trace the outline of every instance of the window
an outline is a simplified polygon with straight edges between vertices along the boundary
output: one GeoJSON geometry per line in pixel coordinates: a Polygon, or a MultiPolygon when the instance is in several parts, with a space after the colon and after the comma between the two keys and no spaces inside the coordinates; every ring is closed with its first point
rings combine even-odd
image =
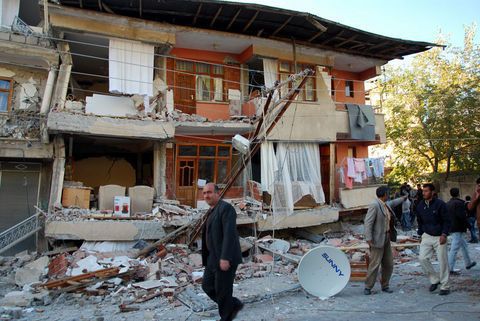
{"type": "Polygon", "coordinates": [[[223,89],[224,68],[223,66],[197,62],[196,63],[180,60],[175,60],[175,69],[178,71],[183,71],[194,74],[196,78],[195,83],[196,88],[195,89],[196,100],[201,101],[225,101],[224,88],[223,89]]]}
{"type": "Polygon", "coordinates": [[[202,144],[188,144],[183,145],[178,145],[179,186],[189,186],[185,183],[190,181],[193,176],[194,177],[219,184],[225,184],[228,174],[231,170],[231,146],[220,144],[216,145],[202,144]],[[194,164],[197,164],[197,168],[193,168],[194,164]]]}
{"type": "Polygon", "coordinates": [[[331,96],[334,97],[335,97],[335,80],[332,76],[331,81],[331,96]]]}
{"type": "Polygon", "coordinates": [[[11,102],[13,91],[13,80],[8,78],[0,78],[0,112],[9,112],[11,107],[11,102]]]}
{"type": "Polygon", "coordinates": [[[348,80],[346,81],[345,82],[345,96],[348,97],[354,97],[354,88],[353,81],[348,80]]]}
{"type": "MultiPolygon", "coordinates": [[[[306,81],[303,87],[297,97],[297,100],[306,101],[315,101],[316,99],[315,90],[316,92],[315,80],[315,76],[309,76],[306,81]]],[[[280,82],[286,81],[290,75],[295,73],[295,67],[292,62],[280,61],[279,64],[279,78],[280,82]]],[[[286,96],[288,92],[292,87],[292,85],[287,86],[282,86],[280,93],[282,98],[286,96]]],[[[314,69],[313,66],[304,64],[297,64],[297,71],[303,70],[307,68],[314,69]]],[[[298,85],[299,83],[294,84],[298,85]]]]}
{"type": "Polygon", "coordinates": [[[354,158],[358,157],[356,155],[356,148],[355,146],[351,147],[352,146],[348,147],[347,157],[348,156],[350,158],[354,158]]]}

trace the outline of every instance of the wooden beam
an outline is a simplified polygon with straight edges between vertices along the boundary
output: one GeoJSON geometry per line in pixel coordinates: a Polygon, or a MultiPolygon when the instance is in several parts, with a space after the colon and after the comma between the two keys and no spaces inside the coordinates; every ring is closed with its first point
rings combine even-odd
{"type": "Polygon", "coordinates": [[[338,44],[333,46],[336,47],[334,48],[340,47],[345,44],[353,40],[358,36],[355,35],[351,37],[346,39],[338,44]]]}
{"type": "Polygon", "coordinates": [[[327,28],[310,15],[307,15],[306,18],[307,22],[308,21],[319,30],[323,32],[324,32],[328,29],[327,28]]]}
{"type": "Polygon", "coordinates": [[[325,32],[322,31],[320,31],[318,32],[306,41],[311,42],[314,40],[322,34],[325,32]]]}
{"type": "Polygon", "coordinates": [[[143,7],[142,2],[144,0],[139,0],[139,16],[142,17],[142,11],[143,7]]]}
{"type": "Polygon", "coordinates": [[[284,28],[293,18],[293,16],[290,16],[286,21],[271,34],[271,36],[274,36],[284,28]]]}
{"type": "Polygon", "coordinates": [[[102,1],[100,0],[98,0],[98,4],[100,12],[104,11],[103,10],[102,5],[102,1]]]}
{"type": "Polygon", "coordinates": [[[320,45],[324,45],[332,40],[334,40],[336,38],[341,36],[344,32],[344,30],[341,31],[336,35],[332,37],[330,37],[321,42],[320,45]]]}
{"type": "Polygon", "coordinates": [[[264,31],[264,29],[260,29],[257,33],[257,35],[255,36],[260,37],[261,35],[264,31]]]}
{"type": "Polygon", "coordinates": [[[227,30],[229,30],[241,12],[242,10],[241,8],[239,9],[238,10],[232,19],[229,23],[226,29],[227,30]]]}
{"type": "Polygon", "coordinates": [[[83,0],[79,0],[79,4],[80,8],[83,8],[83,0]]]}
{"type": "Polygon", "coordinates": [[[249,21],[243,29],[242,32],[245,32],[251,25],[257,17],[260,12],[258,9],[256,12],[249,21]]]}
{"type": "Polygon", "coordinates": [[[211,28],[214,24],[216,20],[221,12],[223,8],[223,6],[220,6],[215,15],[210,24],[210,26],[211,28]]]}
{"type": "Polygon", "coordinates": [[[203,5],[203,3],[200,3],[198,7],[192,23],[192,26],[196,24],[197,20],[203,5]]]}

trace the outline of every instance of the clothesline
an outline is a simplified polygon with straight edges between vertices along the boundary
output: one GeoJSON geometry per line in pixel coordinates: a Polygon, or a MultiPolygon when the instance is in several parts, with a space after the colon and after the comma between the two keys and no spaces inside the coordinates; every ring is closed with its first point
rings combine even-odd
{"type": "Polygon", "coordinates": [[[375,179],[379,179],[383,178],[384,174],[384,157],[376,158],[356,158],[349,157],[342,159],[338,171],[340,175],[340,179],[347,189],[353,189],[353,183],[363,183],[363,181],[373,177],[375,179]]]}

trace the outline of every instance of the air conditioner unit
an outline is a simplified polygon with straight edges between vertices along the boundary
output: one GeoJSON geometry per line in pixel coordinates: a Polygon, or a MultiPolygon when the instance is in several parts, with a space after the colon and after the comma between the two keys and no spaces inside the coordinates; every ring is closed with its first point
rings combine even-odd
{"type": "Polygon", "coordinates": [[[232,146],[238,151],[243,154],[247,154],[250,148],[250,141],[242,136],[238,134],[236,134],[232,139],[232,146]]]}

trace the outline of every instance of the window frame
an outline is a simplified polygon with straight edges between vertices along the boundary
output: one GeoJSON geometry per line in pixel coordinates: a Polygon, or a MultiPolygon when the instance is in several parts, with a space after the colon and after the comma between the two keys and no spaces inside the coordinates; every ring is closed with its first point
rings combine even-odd
{"type": "MultiPolygon", "coordinates": [[[[292,61],[283,60],[279,60],[277,68],[278,75],[278,79],[281,83],[282,79],[282,74],[283,76],[287,75],[288,76],[295,73],[295,67],[292,61]],[[282,68],[282,64],[289,64],[289,72],[282,68]]],[[[312,80],[313,84],[313,99],[306,99],[306,92],[305,88],[306,82],[302,89],[297,96],[296,100],[300,101],[309,102],[317,102],[317,89],[316,76],[307,76],[307,81],[312,80]]],[[[302,70],[308,68],[314,70],[315,65],[298,62],[297,65],[301,71],[302,70]]],[[[287,93],[292,87],[292,82],[288,86],[287,93]]],[[[281,97],[282,95],[282,89],[281,91],[281,97]]]]}
{"type": "Polygon", "coordinates": [[[13,87],[14,82],[13,78],[5,77],[0,77],[0,80],[9,82],[9,88],[7,89],[0,88],[0,92],[4,93],[8,93],[7,104],[5,112],[0,110],[0,113],[8,113],[10,112],[12,107],[13,87]]]}
{"type": "MultiPolygon", "coordinates": [[[[217,182],[217,177],[219,172],[218,165],[218,161],[227,161],[227,167],[226,172],[228,178],[228,173],[231,172],[232,150],[232,145],[226,144],[220,144],[198,143],[179,143],[176,148],[177,164],[178,167],[178,161],[185,159],[195,159],[196,167],[194,175],[197,179],[204,179],[199,176],[200,160],[205,159],[214,160],[213,182],[216,184],[223,184],[226,182],[217,182]],[[180,150],[181,146],[196,146],[196,155],[184,156],[180,155],[180,150]],[[215,148],[215,156],[204,156],[200,155],[200,147],[211,147],[214,146],[215,148]],[[227,156],[219,156],[219,151],[220,147],[227,147],[229,151],[227,156]]],[[[178,184],[178,178],[177,181],[178,184]]]]}
{"type": "Polygon", "coordinates": [[[180,58],[174,58],[174,72],[178,72],[190,74],[195,77],[195,101],[202,102],[226,102],[225,85],[225,66],[221,64],[218,64],[205,61],[196,61],[194,62],[180,58]],[[197,86],[198,76],[207,76],[209,79],[209,83],[210,87],[209,92],[209,100],[199,99],[198,95],[197,86]],[[222,81],[222,100],[215,100],[215,78],[220,78],[222,81]],[[193,66],[193,71],[188,71],[182,70],[177,68],[177,63],[180,61],[191,63],[193,66]],[[204,64],[208,66],[209,72],[199,72],[196,64],[204,64]],[[215,66],[222,67],[222,74],[215,73],[215,66]]]}
{"type": "Polygon", "coordinates": [[[354,81],[352,80],[345,80],[345,97],[348,97],[353,98],[354,96],[354,81]],[[347,93],[347,87],[349,90],[348,96],[347,93]]]}

